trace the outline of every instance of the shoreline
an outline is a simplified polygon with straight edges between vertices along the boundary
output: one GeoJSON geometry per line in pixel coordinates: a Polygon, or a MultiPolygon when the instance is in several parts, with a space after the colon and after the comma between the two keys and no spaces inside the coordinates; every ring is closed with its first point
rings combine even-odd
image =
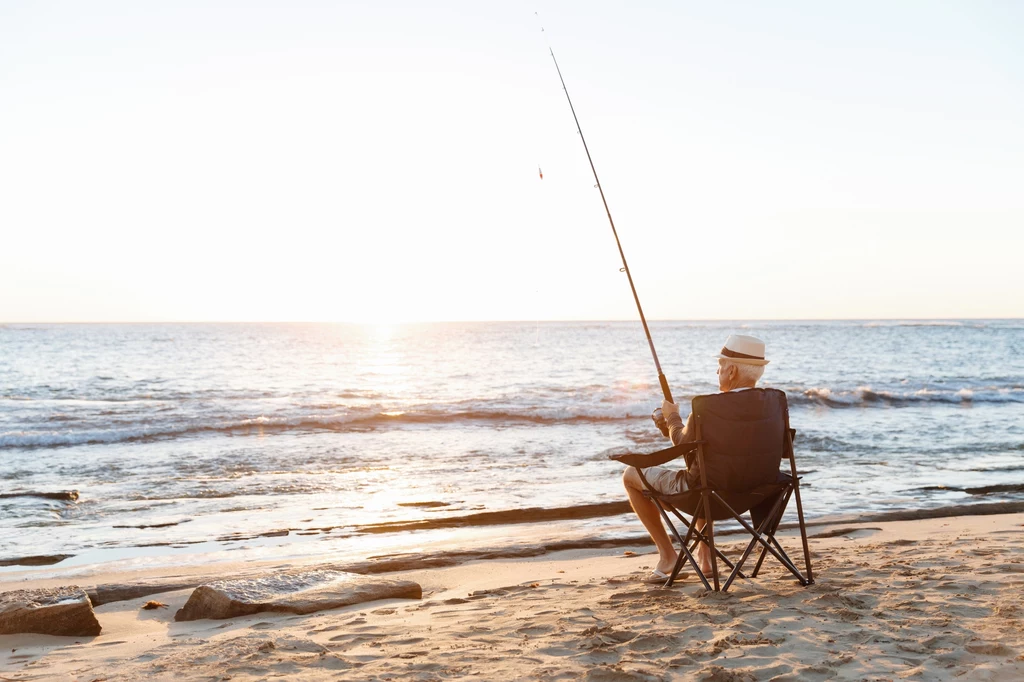
{"type": "MultiPolygon", "coordinates": [[[[590,549],[651,544],[626,501],[551,508],[534,508],[480,512],[456,516],[355,526],[347,535],[337,537],[358,541],[358,537],[451,529],[478,529],[485,532],[482,538],[476,538],[470,550],[437,549],[428,537],[419,537],[407,544],[435,548],[419,554],[419,559],[409,558],[409,552],[399,550],[357,558],[350,554],[344,563],[324,562],[322,553],[312,552],[276,559],[272,557],[255,560],[251,563],[291,562],[303,564],[318,561],[353,572],[370,574],[402,571],[431,566],[450,565],[476,560],[538,556],[547,553],[572,549],[590,549]],[[549,530],[550,523],[609,518],[622,515],[624,521],[615,531],[579,536],[580,530],[566,527],[560,535],[573,534],[571,538],[540,537],[541,529],[549,530]],[[498,536],[503,525],[522,528],[521,534],[503,545],[487,544],[487,540],[498,536]]],[[[130,546],[107,550],[115,557],[110,560],[61,566],[63,562],[81,555],[65,554],[0,557],[0,591],[19,588],[24,582],[58,580],[60,572],[74,573],[76,577],[104,571],[103,565],[134,561],[156,560],[156,556],[132,551],[149,547],[187,550],[196,545],[248,541],[272,541],[284,547],[294,537],[297,546],[311,530],[305,526],[231,536],[130,546]]],[[[1017,513],[1024,512],[1024,501],[1002,501],[943,506],[939,507],[817,517],[806,521],[809,537],[816,527],[1017,513]]],[[[718,533],[727,536],[739,530],[726,523],[718,533]]],[[[199,561],[196,566],[214,567],[226,562],[215,560],[207,562],[199,561]]],[[[218,551],[201,552],[191,556],[210,557],[228,550],[222,548],[218,551]]],[[[316,529],[324,535],[343,526],[328,526],[316,529]]],[[[796,528],[795,521],[781,524],[783,530],[796,528]]],[[[165,560],[182,555],[167,554],[161,557],[165,560]]]]}
{"type": "MultiPolygon", "coordinates": [[[[654,561],[646,545],[636,545],[637,553],[608,548],[563,550],[532,557],[478,559],[447,566],[403,570],[391,575],[421,583],[424,599],[374,602],[301,616],[266,613],[220,621],[173,622],[172,616],[192,591],[184,588],[160,594],[168,609],[141,611],[142,597],[100,605],[95,610],[104,630],[97,638],[0,635],[0,668],[7,679],[184,679],[223,676],[245,681],[283,673],[290,679],[352,678],[429,680],[475,674],[491,679],[696,680],[896,679],[1020,679],[1024,674],[1024,513],[832,524],[811,542],[816,584],[802,589],[774,564],[755,581],[738,581],[728,594],[706,593],[692,576],[671,591],[637,581],[654,561]]],[[[276,563],[261,568],[280,571],[297,565],[276,563]]],[[[788,531],[782,541],[790,548],[797,536],[788,531]]],[[[223,564],[227,574],[245,566],[223,564]]]]}

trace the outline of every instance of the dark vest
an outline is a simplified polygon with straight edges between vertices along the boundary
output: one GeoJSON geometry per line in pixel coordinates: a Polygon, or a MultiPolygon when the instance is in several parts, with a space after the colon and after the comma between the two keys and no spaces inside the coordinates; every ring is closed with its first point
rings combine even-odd
{"type": "MultiPolygon", "coordinates": [[[[706,442],[703,449],[708,484],[718,489],[734,491],[746,491],[764,483],[775,482],[779,471],[779,462],[785,455],[786,442],[785,433],[789,423],[788,406],[785,393],[776,389],[755,389],[699,396],[692,400],[692,411],[695,421],[700,427],[700,438],[706,442]]],[[[692,466],[687,476],[687,483],[692,487],[700,486],[700,473],[692,466]]]]}

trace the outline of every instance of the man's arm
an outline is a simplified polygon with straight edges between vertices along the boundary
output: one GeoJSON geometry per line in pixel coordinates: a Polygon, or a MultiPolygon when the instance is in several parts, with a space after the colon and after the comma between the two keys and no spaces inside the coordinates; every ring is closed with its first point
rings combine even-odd
{"type": "Polygon", "coordinates": [[[675,446],[687,442],[691,442],[695,440],[695,430],[693,426],[692,412],[687,418],[685,426],[678,410],[678,406],[665,400],[662,406],[662,410],[669,434],[669,437],[675,446]]]}
{"type": "Polygon", "coordinates": [[[695,440],[695,430],[693,426],[692,412],[688,417],[684,426],[681,416],[677,412],[666,420],[669,432],[669,436],[674,446],[695,440]]]}

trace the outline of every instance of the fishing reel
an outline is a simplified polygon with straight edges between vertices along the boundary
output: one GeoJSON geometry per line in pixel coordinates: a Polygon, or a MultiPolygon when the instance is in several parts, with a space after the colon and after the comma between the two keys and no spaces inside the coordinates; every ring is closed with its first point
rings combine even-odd
{"type": "Polygon", "coordinates": [[[669,437],[669,432],[667,423],[665,419],[661,408],[656,408],[652,413],[651,417],[655,425],[660,431],[665,438],[669,437]]]}

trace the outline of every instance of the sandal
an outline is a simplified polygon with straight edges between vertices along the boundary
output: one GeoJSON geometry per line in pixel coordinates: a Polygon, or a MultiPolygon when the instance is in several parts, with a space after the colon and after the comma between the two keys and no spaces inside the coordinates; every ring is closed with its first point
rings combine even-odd
{"type": "Polygon", "coordinates": [[[641,578],[641,582],[648,584],[663,584],[669,579],[669,575],[657,569],[654,569],[647,575],[641,578]]]}

